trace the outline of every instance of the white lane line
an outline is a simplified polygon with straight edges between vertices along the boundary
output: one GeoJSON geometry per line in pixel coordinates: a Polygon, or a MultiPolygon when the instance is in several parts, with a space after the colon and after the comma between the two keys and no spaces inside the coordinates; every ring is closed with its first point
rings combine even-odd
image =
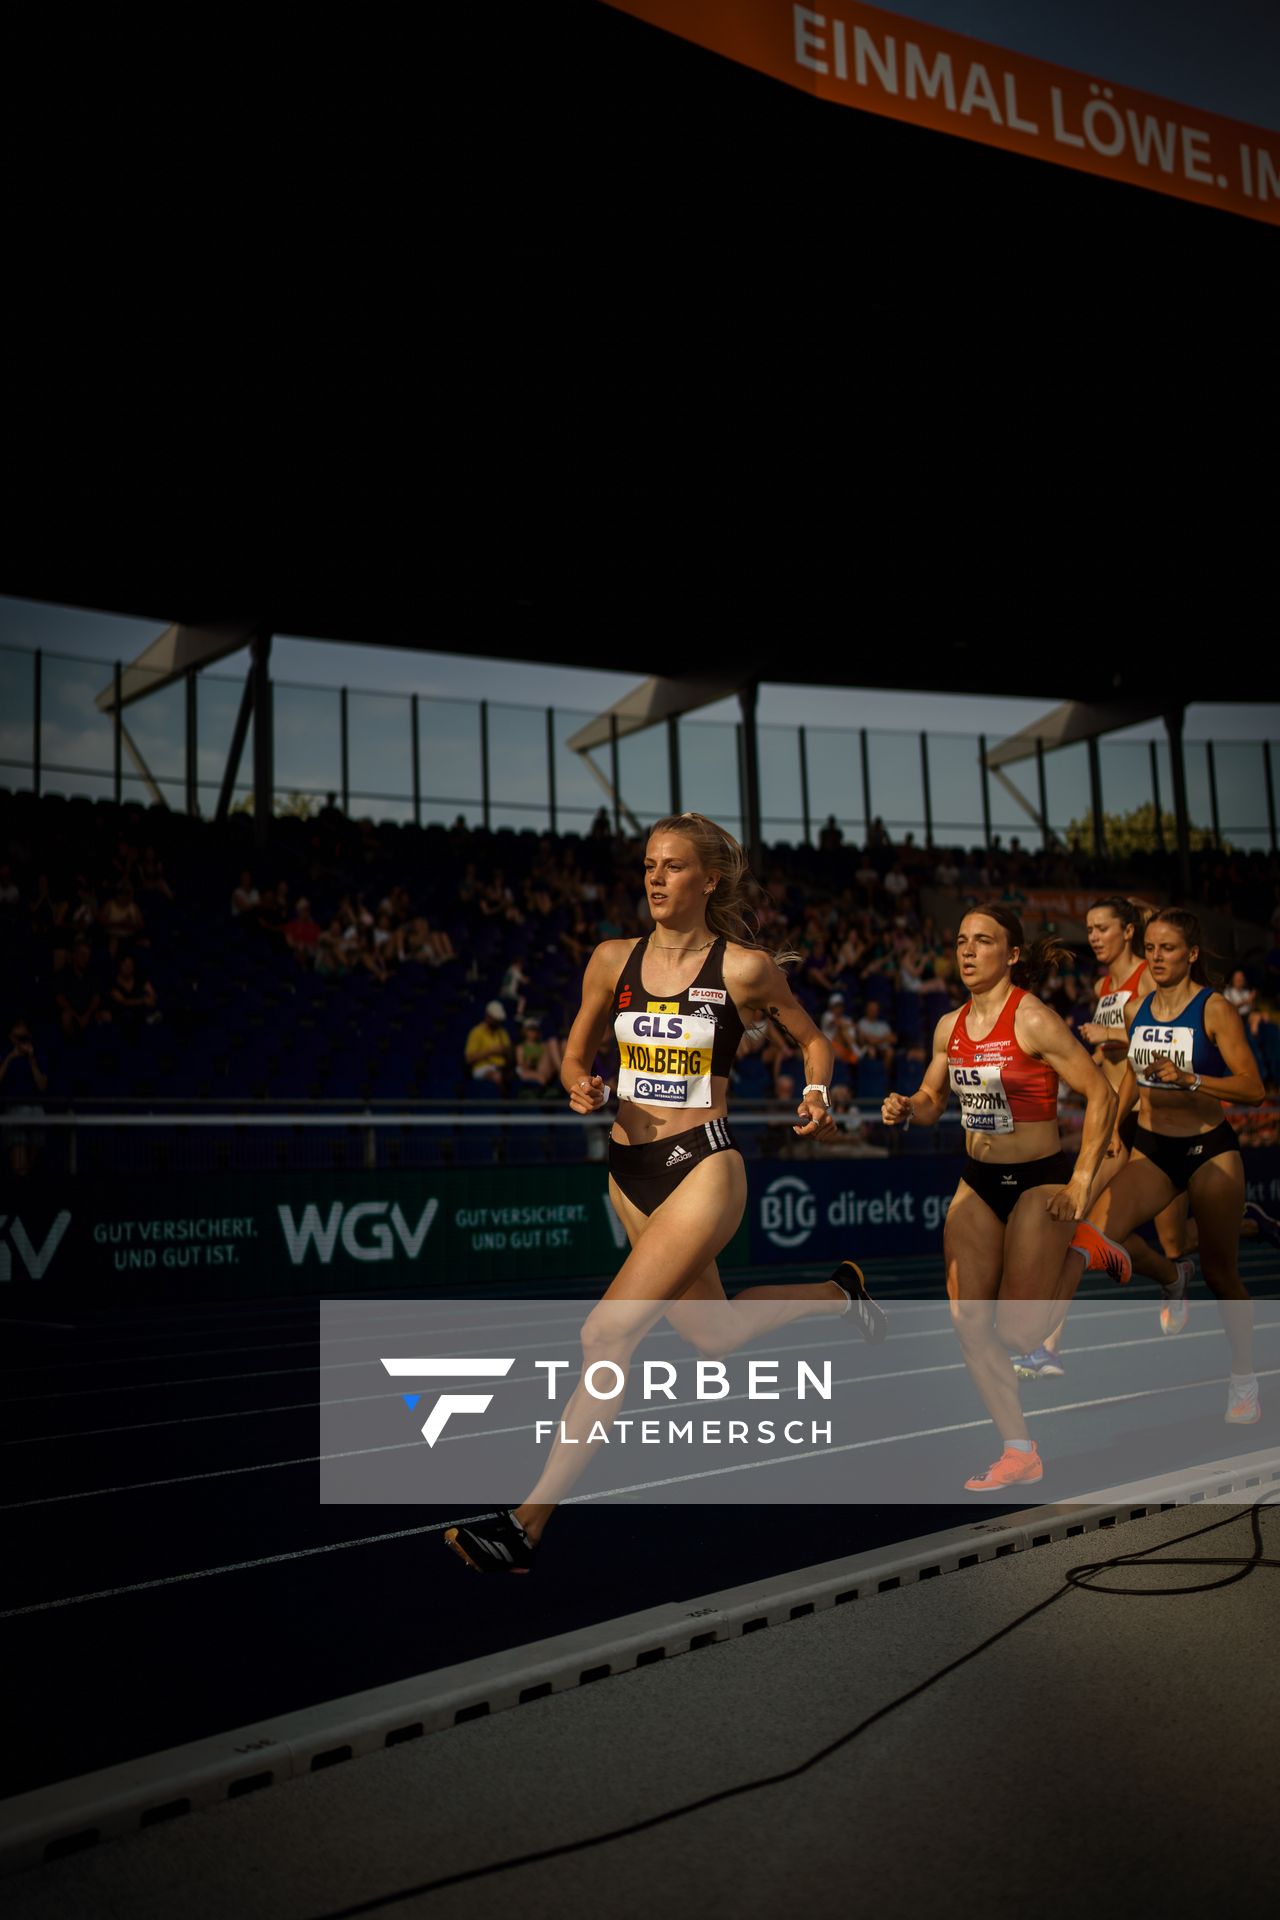
{"type": "Polygon", "coordinates": [[[297,1549],[257,1558],[55,1599],[0,1611],[0,1621],[83,1603],[128,1595],[241,1571],[245,1571],[369,1545],[434,1533],[453,1525],[465,1524],[484,1515],[472,1514],[464,1517],[302,1549],[297,1549]]]}
{"type": "MultiPolygon", "coordinates": [[[[976,1420],[851,1443],[801,1454],[792,1454],[650,1481],[625,1487],[567,1497],[563,1504],[577,1504],[658,1489],[662,1487],[807,1460],[829,1458],[837,1454],[989,1426],[989,1419],[976,1420]]],[[[1173,1387],[1142,1390],[1126,1394],[1035,1411],[1027,1414],[1025,1418],[1044,1417],[1101,1406],[1114,1405],[1178,1392],[1223,1386],[1221,1375],[1206,1380],[1182,1383],[1173,1387]]],[[[1270,1378],[1280,1369],[1274,1369],[1268,1374],[1259,1373],[1257,1378],[1270,1378]]]]}
{"type": "MultiPolygon", "coordinates": [[[[353,1360],[309,1366],[261,1369],[207,1376],[188,1376],[99,1388],[89,1386],[41,1393],[8,1396],[8,1406],[25,1406],[48,1400],[67,1398],[94,1398],[114,1394],[165,1390],[176,1387],[190,1389],[216,1384],[237,1383],[302,1374],[311,1375],[374,1365],[373,1361],[353,1360]]],[[[1072,1316],[1074,1325],[1090,1320],[1118,1318],[1151,1312],[1151,1304],[1134,1303],[1105,1312],[1072,1316]]],[[[953,1336],[950,1320],[937,1327],[915,1332],[902,1332],[892,1335],[897,1342],[953,1336]]],[[[676,1339],[680,1337],[672,1327],[656,1326],[649,1339],[676,1339]]],[[[551,1341],[524,1344],[527,1351],[535,1351],[542,1347],[558,1347],[560,1343],[551,1341]]],[[[832,1337],[831,1345],[854,1345],[854,1335],[832,1337]]],[[[946,1302],[928,1303],[933,1311],[946,1313],[946,1302]]],[[[183,1357],[178,1355],[153,1356],[162,1359],[183,1357]]],[[[485,1351],[500,1352],[502,1347],[491,1347],[485,1351]]]]}
{"type": "MultiPolygon", "coordinates": [[[[0,1621],[93,1601],[182,1584],[227,1573],[250,1570],[366,1545],[438,1532],[451,1525],[463,1524],[483,1516],[470,1514],[459,1520],[450,1520],[223,1565],[0,1611],[0,1621]]],[[[580,1504],[705,1478],[713,1478],[759,1466],[784,1464],[793,1459],[812,1459],[894,1442],[975,1429],[989,1424],[986,1418],[846,1445],[839,1448],[679,1476],[596,1493],[571,1496],[561,1504],[580,1504]]],[[[1176,1388],[1154,1389],[1051,1409],[1041,1409],[1027,1417],[1041,1417],[1098,1405],[1106,1405],[1221,1384],[1220,1375],[1210,1380],[1185,1383],[1176,1388]]],[[[1280,1368],[1258,1373],[1260,1378],[1275,1377],[1280,1368]]]]}
{"type": "MultiPolygon", "coordinates": [[[[375,1372],[380,1360],[360,1359],[305,1366],[265,1369],[209,1376],[189,1376],[160,1381],[136,1382],[98,1389],[91,1386],[29,1395],[9,1395],[7,1406],[26,1406],[49,1400],[68,1398],[84,1399],[123,1393],[136,1393],[178,1387],[190,1390],[214,1384],[237,1383],[301,1374],[309,1376],[345,1370],[363,1369],[375,1372]]],[[[563,1352],[564,1341],[521,1342],[522,1352],[534,1352],[545,1349],[563,1352]]],[[[674,1328],[657,1326],[646,1338],[657,1340],[682,1338],[674,1328]]],[[[852,1346],[858,1343],[858,1336],[849,1334],[827,1336],[831,1346],[852,1346]]],[[[903,1340],[951,1334],[950,1324],[926,1334],[903,1334],[903,1340]]],[[[503,1346],[493,1346],[483,1350],[500,1355],[503,1346]]],[[[833,1314],[824,1317],[834,1320],[840,1317],[833,1314]]],[[[793,1351],[794,1346],[774,1351],[793,1351]]]]}
{"type": "MultiPolygon", "coordinates": [[[[327,1348],[375,1343],[388,1337],[386,1331],[336,1337],[323,1334],[319,1328],[310,1338],[284,1341],[274,1340],[214,1348],[203,1348],[160,1354],[143,1354],[100,1362],[92,1358],[80,1360],[54,1360],[27,1367],[0,1369],[0,1377],[25,1376],[38,1371],[90,1368],[100,1372],[105,1369],[151,1364],[158,1360],[167,1362],[185,1358],[210,1358],[243,1353],[288,1351],[293,1348],[314,1348],[322,1344],[327,1348]]],[[[513,1321],[505,1324],[511,1329],[532,1326],[582,1325],[585,1313],[556,1319],[513,1321]]],[[[449,1327],[438,1329],[433,1326],[430,1333],[444,1332],[449,1339],[461,1338],[473,1329],[449,1327]]],[[[491,1320],[473,1331],[492,1335],[495,1323],[491,1320]]],[[[420,1321],[420,1316],[408,1316],[411,1320],[420,1321]]],[[[481,1351],[499,1351],[497,1347],[481,1351]]],[[[416,1334],[417,1327],[408,1329],[416,1334]]]]}
{"type": "MultiPolygon", "coordinates": [[[[93,1429],[78,1429],[49,1434],[23,1435],[0,1440],[0,1448],[84,1439],[236,1419],[250,1419],[284,1413],[316,1411],[322,1407],[361,1404],[397,1397],[384,1392],[257,1408],[240,1408],[197,1415],[93,1429]]],[[[877,1371],[835,1383],[839,1385],[870,1384],[907,1379],[922,1375],[962,1370],[963,1362],[926,1367],[918,1367],[887,1372],[877,1371]]],[[[1167,1346],[1167,1337],[1162,1335],[1124,1341],[1070,1347],[1072,1358],[1083,1354],[1115,1352],[1145,1346],[1167,1346]]],[[[1183,1347],[1196,1340],[1215,1337],[1220,1330],[1212,1328],[1178,1336],[1183,1347]]],[[[510,1426],[470,1435],[449,1435],[448,1439],[489,1437],[521,1430],[510,1426]]],[[[536,1384],[535,1376],[520,1376],[506,1381],[507,1386],[536,1384]]],[[[1255,1323],[1255,1334],[1280,1329],[1280,1322],[1255,1323]]],[[[800,1350],[807,1343],[797,1343],[793,1346],[774,1348],[776,1352],[800,1350]]],[[[905,1339],[933,1337],[931,1333],[901,1336],[905,1339]]],[[[837,1343],[852,1346],[852,1339],[837,1343]]],[[[949,1327],[937,1331],[950,1332],[949,1327]]]]}
{"type": "MultiPolygon", "coordinates": [[[[231,1354],[266,1353],[323,1345],[326,1349],[373,1342],[386,1336],[382,1331],[369,1334],[335,1336],[321,1329],[306,1339],[253,1341],[235,1345],[135,1355],[107,1360],[58,1358],[26,1366],[0,1369],[0,1377],[26,1377],[38,1371],[86,1368],[100,1373],[105,1369],[173,1361],[185,1358],[207,1359],[231,1354]]],[[[581,1311],[572,1315],[515,1320],[503,1324],[503,1343],[508,1332],[525,1327],[580,1325],[596,1301],[583,1301],[581,1311]]],[[[878,1296],[891,1318],[909,1313],[946,1313],[946,1298],[924,1301],[895,1301],[889,1295],[878,1296]]],[[[430,1333],[458,1340],[473,1334],[491,1335],[495,1327],[493,1318],[472,1325],[432,1324],[430,1333]]],[[[421,1310],[412,1313],[407,1306],[404,1312],[361,1322],[383,1330],[399,1320],[418,1320],[421,1310]]],[[[1111,1310],[1114,1314],[1132,1314],[1150,1310],[1150,1303],[1128,1302],[1111,1310]]],[[[1072,1316],[1073,1325],[1104,1316],[1102,1312],[1074,1311],[1072,1316]]],[[[23,1322],[18,1324],[53,1327],[63,1323],[23,1322]]],[[[135,1383],[141,1391],[150,1384],[169,1385],[173,1382],[135,1383]]],[[[658,1328],[654,1337],[667,1337],[671,1330],[658,1328]]],[[[32,1394],[21,1399],[51,1397],[32,1394]]],[[[481,1350],[499,1352],[499,1346],[481,1350]]],[[[732,1304],[737,1296],[730,1296],[727,1304],[732,1304]]],[[[340,1317],[356,1319],[355,1313],[340,1317]]],[[[1159,1305],[1158,1293],[1151,1300],[1159,1305]]],[[[191,1384],[201,1384],[197,1376],[191,1384]]]]}
{"type": "MultiPolygon", "coordinates": [[[[278,1461],[258,1462],[135,1483],[125,1483],[0,1504],[0,1512],[15,1512],[37,1507],[139,1491],[147,1491],[257,1473],[414,1448],[423,1444],[417,1434],[410,1440],[314,1456],[304,1456],[278,1461]]],[[[1099,1398],[1028,1412],[1027,1418],[1108,1405],[1185,1390],[1186,1385],[1202,1385],[1206,1382],[1179,1383],[1105,1398],[1099,1398]]],[[[833,1387],[860,1386],[930,1374],[965,1371],[964,1361],[888,1374],[859,1375],[833,1381],[833,1387]]],[[[751,1399],[748,1392],[720,1396],[714,1401],[663,1402],[653,1417],[664,1417],[669,1412],[699,1407],[719,1407],[751,1399]]],[[[438,1444],[450,1444],[531,1431],[531,1423],[524,1422],[511,1426],[446,1435],[438,1444]]],[[[891,1443],[895,1440],[920,1436],[911,1434],[888,1436],[848,1445],[859,1447],[891,1443]]],[[[1118,1350],[1131,1346],[1164,1344],[1164,1338],[1118,1343],[1115,1348],[1099,1348],[1094,1351],[1118,1350]]],[[[353,1404],[362,1399],[391,1399],[398,1396],[357,1396],[353,1400],[318,1404],[353,1404]]],[[[1214,1328],[1193,1336],[1183,1336],[1183,1341],[1218,1337],[1214,1328]]],[[[794,1389],[779,1389],[778,1398],[794,1398],[794,1389]]],[[[963,1429],[946,1427],[922,1430],[931,1434],[963,1429]]],[[[822,1451],[822,1456],[847,1450],[844,1446],[822,1451]]],[[[538,1384],[532,1376],[524,1378],[523,1384],[538,1384]]],[[[981,1425],[983,1421],[962,1423],[966,1426],[981,1425]]],[[[1257,1378],[1271,1377],[1260,1372],[1257,1378]]]]}

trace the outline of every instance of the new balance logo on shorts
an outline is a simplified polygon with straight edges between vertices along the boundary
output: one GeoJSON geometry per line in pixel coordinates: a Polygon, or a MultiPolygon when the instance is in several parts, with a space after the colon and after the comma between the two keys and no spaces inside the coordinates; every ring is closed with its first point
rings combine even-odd
{"type": "Polygon", "coordinates": [[[1193,1157],[1202,1153],[1203,1149],[1203,1145],[1195,1145],[1188,1149],[1188,1157],[1193,1157]]]}
{"type": "Polygon", "coordinates": [[[676,1145],[665,1163],[667,1168],[691,1159],[692,1155],[680,1145],[676,1145]]]}

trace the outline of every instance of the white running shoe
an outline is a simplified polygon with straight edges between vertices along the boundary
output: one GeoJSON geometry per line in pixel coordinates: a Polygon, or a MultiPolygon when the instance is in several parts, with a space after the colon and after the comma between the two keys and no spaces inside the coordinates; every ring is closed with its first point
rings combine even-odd
{"type": "Polygon", "coordinates": [[[1244,1425],[1257,1423],[1261,1418],[1257,1378],[1253,1377],[1244,1382],[1237,1382],[1233,1376],[1229,1383],[1228,1402],[1224,1418],[1226,1423],[1244,1425]]]}
{"type": "Polygon", "coordinates": [[[1160,1310],[1160,1326],[1164,1335],[1175,1335],[1181,1332],[1187,1324],[1189,1313],[1187,1297],[1188,1287],[1194,1274],[1195,1264],[1193,1257],[1184,1257],[1175,1262],[1176,1278],[1171,1287],[1162,1287],[1164,1303],[1160,1310]]]}

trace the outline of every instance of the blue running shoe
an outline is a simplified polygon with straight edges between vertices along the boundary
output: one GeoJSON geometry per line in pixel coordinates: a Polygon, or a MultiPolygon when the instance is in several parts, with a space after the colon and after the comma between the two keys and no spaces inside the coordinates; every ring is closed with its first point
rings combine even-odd
{"type": "Polygon", "coordinates": [[[1022,1378],[1061,1377],[1065,1374],[1065,1369],[1058,1355],[1042,1345],[1029,1353],[1011,1356],[1014,1371],[1022,1378]]]}

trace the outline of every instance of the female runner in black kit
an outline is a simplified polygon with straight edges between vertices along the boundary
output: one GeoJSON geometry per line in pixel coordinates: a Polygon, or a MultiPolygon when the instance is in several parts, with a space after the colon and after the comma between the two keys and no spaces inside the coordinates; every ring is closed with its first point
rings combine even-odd
{"type": "MultiPolygon", "coordinates": [[[[853,1313],[863,1338],[880,1341],[888,1330],[884,1315],[867,1294],[860,1268],[846,1261],[831,1282],[748,1288],[727,1303],[715,1261],[739,1226],[747,1196],[746,1171],[726,1118],[727,1080],[745,1025],[762,1015],[803,1053],[807,1080],[794,1133],[828,1141],[836,1134],[827,1098],[833,1051],[794,996],[774,956],[754,942],[746,914],[751,880],[741,846],[723,829],[700,814],[688,813],[660,821],[649,836],[644,879],[655,931],[645,940],[608,939],[596,947],[586,968],[582,1004],[566,1044],[561,1078],[574,1113],[586,1114],[603,1108],[612,1091],[591,1068],[605,1033],[614,1026],[622,1063],[609,1154],[609,1193],[632,1250],[582,1329],[583,1366],[610,1359],[625,1372],[635,1348],[662,1315],[696,1346],[708,1339],[705,1313],[681,1310],[687,1304],[721,1302],[725,1313],[717,1318],[716,1357],[800,1317],[853,1313]],[[753,1310],[733,1326],[732,1309],[749,1300],[753,1310]]],[[[592,1425],[610,1425],[623,1400],[592,1400],[580,1381],[561,1418],[567,1446],[557,1437],[537,1484],[522,1505],[450,1527],[445,1542],[479,1571],[527,1572],[546,1523],[588,1463],[592,1425]]]]}

